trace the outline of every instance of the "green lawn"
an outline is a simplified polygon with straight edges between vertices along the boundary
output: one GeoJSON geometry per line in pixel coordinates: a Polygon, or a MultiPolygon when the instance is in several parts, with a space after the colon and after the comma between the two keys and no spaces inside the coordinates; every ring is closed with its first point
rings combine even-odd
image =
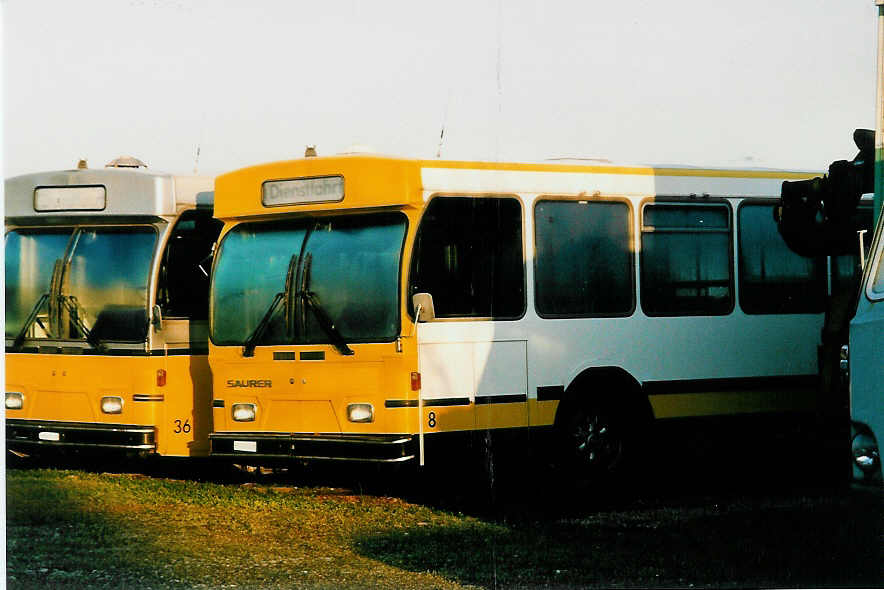
{"type": "Polygon", "coordinates": [[[255,478],[249,482],[216,483],[137,475],[39,469],[8,469],[7,474],[7,582],[10,588],[195,588],[454,588],[469,587],[502,588],[696,586],[850,587],[882,585],[881,499],[839,493],[763,496],[751,495],[694,497],[689,500],[629,502],[627,507],[556,506],[559,494],[541,484],[514,503],[493,509],[493,517],[458,512],[459,501],[435,485],[419,494],[380,495],[299,483],[297,478],[255,478]]]}

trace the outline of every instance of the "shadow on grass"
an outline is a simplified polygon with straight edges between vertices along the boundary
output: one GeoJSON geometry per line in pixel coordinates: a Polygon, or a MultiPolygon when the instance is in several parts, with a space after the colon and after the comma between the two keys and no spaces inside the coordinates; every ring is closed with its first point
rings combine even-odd
{"type": "Polygon", "coordinates": [[[834,437],[820,437],[817,431],[744,430],[722,426],[713,433],[681,429],[656,431],[655,445],[641,471],[631,472],[617,481],[580,490],[570,485],[567,477],[539,465],[529,467],[518,461],[501,461],[492,480],[479,471],[451,468],[426,474],[421,486],[402,487],[407,500],[445,510],[466,512],[476,517],[471,526],[441,529],[425,527],[360,536],[356,549],[366,556],[413,572],[432,571],[465,584],[502,588],[623,586],[678,587],[881,587],[884,582],[884,538],[881,494],[852,494],[846,486],[840,444],[834,437]]]}
{"type": "Polygon", "coordinates": [[[365,556],[414,572],[432,571],[447,578],[488,588],[625,586],[806,587],[880,587],[882,581],[881,540],[881,505],[879,497],[849,496],[833,499],[801,499],[782,504],[714,506],[688,510],[657,509],[643,513],[596,513],[591,517],[490,524],[479,522],[456,528],[423,528],[362,536],[356,542],[356,549],[365,556]]]}
{"type": "Polygon", "coordinates": [[[105,588],[140,587],[183,588],[187,586],[171,577],[163,576],[162,572],[148,563],[149,556],[127,528],[95,508],[88,495],[76,489],[77,474],[69,472],[54,472],[21,470],[12,478],[7,478],[6,518],[7,536],[7,563],[6,580],[8,588],[105,588]]]}

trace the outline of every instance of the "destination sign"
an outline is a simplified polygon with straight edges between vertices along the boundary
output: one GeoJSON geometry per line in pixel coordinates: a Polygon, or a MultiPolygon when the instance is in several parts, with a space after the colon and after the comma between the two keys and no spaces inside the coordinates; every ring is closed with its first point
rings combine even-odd
{"type": "Polygon", "coordinates": [[[273,206],[342,201],[344,196],[344,178],[340,176],[322,176],[270,181],[264,182],[262,186],[262,203],[266,206],[273,206]]]}
{"type": "Polygon", "coordinates": [[[34,198],[34,209],[41,212],[46,211],[99,211],[106,208],[106,190],[104,186],[67,186],[65,187],[39,187],[35,189],[34,198]]]}

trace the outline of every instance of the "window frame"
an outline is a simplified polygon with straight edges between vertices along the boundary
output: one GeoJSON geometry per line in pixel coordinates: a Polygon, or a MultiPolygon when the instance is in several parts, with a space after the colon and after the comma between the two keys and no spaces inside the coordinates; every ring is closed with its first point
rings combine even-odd
{"type": "Polygon", "coordinates": [[[519,194],[513,193],[489,192],[434,192],[427,197],[422,209],[420,216],[415,225],[415,232],[409,247],[408,274],[404,289],[408,299],[406,307],[407,314],[411,320],[415,321],[414,307],[411,295],[412,280],[413,280],[417,238],[421,231],[423,223],[432,202],[439,198],[477,198],[512,199],[519,205],[520,215],[520,221],[522,272],[522,289],[523,295],[522,306],[519,314],[514,316],[474,316],[434,317],[433,322],[503,321],[518,321],[524,318],[527,313],[528,305],[526,247],[526,208],[524,199],[519,194]]]}
{"type": "Polygon", "coordinates": [[[736,274],[734,254],[735,247],[734,238],[734,228],[735,220],[732,202],[727,198],[723,197],[672,195],[662,195],[642,199],[639,203],[640,214],[638,232],[638,247],[640,252],[638,265],[639,271],[638,281],[639,301],[643,314],[649,317],[723,317],[733,314],[736,308],[736,274]],[[728,274],[729,304],[724,312],[711,314],[703,311],[697,311],[674,313],[662,313],[652,312],[646,309],[645,303],[646,299],[643,278],[645,251],[643,237],[646,233],[726,233],[728,237],[728,274]],[[645,210],[650,205],[663,205],[706,207],[725,207],[728,213],[728,227],[726,232],[719,229],[714,229],[695,231],[674,229],[657,230],[655,229],[645,230],[645,210]]]}
{"type": "Polygon", "coordinates": [[[636,250],[633,203],[628,198],[621,196],[607,195],[601,196],[542,194],[535,197],[532,208],[533,242],[533,305],[535,313],[542,319],[616,318],[631,317],[635,312],[637,308],[636,250]],[[616,313],[566,314],[552,314],[540,311],[538,307],[538,278],[537,269],[538,259],[537,248],[538,242],[536,208],[541,202],[608,203],[621,203],[627,206],[627,245],[629,249],[630,304],[629,311],[616,313]]]}

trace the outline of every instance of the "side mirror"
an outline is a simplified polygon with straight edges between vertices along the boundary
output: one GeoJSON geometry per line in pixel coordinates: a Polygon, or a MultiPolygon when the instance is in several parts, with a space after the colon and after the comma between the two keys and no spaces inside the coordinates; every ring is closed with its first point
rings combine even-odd
{"type": "Polygon", "coordinates": [[[162,324],[163,322],[161,309],[159,305],[154,305],[152,309],[151,318],[151,323],[154,327],[157,332],[160,332],[162,329],[162,324]]]}
{"type": "Polygon", "coordinates": [[[435,315],[432,295],[428,293],[417,293],[413,295],[412,301],[415,309],[416,319],[417,322],[427,322],[435,319],[435,315]]]}

